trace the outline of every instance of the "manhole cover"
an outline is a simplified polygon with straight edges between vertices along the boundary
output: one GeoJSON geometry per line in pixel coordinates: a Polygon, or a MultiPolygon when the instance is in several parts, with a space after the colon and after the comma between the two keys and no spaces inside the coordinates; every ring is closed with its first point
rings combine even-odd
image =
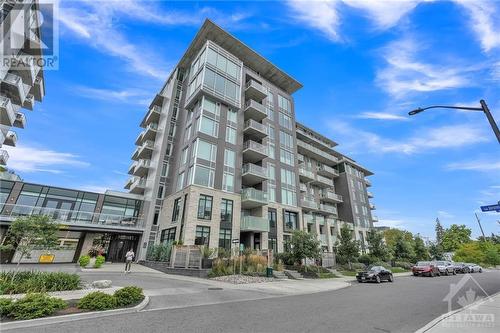
{"type": "Polygon", "coordinates": [[[217,287],[211,287],[213,288],[208,288],[208,290],[223,290],[223,288],[217,287]]]}

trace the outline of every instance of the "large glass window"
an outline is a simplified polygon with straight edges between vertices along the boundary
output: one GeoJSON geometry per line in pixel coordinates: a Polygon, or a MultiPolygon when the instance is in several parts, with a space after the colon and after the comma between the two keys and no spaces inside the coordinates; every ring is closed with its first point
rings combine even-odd
{"type": "Polygon", "coordinates": [[[219,232],[219,248],[223,248],[227,250],[230,250],[231,248],[231,229],[225,229],[221,228],[219,232]]]}
{"type": "Polygon", "coordinates": [[[234,151],[229,149],[225,149],[224,162],[224,166],[230,167],[234,169],[235,165],[236,156],[234,151]]]}
{"type": "Polygon", "coordinates": [[[283,222],[284,226],[283,226],[285,231],[292,231],[298,228],[298,213],[284,210],[283,213],[283,222]]]}
{"type": "Polygon", "coordinates": [[[227,115],[227,120],[230,122],[237,124],[237,110],[233,110],[232,108],[228,108],[227,115]]]}
{"type": "Polygon", "coordinates": [[[281,112],[279,112],[279,125],[289,130],[292,130],[292,121],[291,117],[281,112]]]}
{"type": "Polygon", "coordinates": [[[221,218],[221,222],[227,222],[231,223],[232,222],[233,214],[233,201],[228,199],[222,199],[221,202],[220,210],[221,218]]]}
{"type": "Polygon", "coordinates": [[[197,142],[196,157],[210,162],[214,162],[216,161],[216,157],[217,147],[216,145],[205,141],[198,138],[197,142]]]}
{"type": "Polygon", "coordinates": [[[209,245],[210,231],[210,227],[204,226],[197,226],[196,228],[195,241],[195,245],[204,245],[208,246],[209,245]]]}
{"type": "Polygon", "coordinates": [[[234,176],[233,174],[228,172],[224,172],[223,177],[223,190],[229,192],[234,192],[234,176]]]}
{"type": "Polygon", "coordinates": [[[288,185],[293,186],[295,187],[296,183],[295,180],[295,175],[294,171],[282,168],[281,171],[281,183],[284,184],[288,185]]]}
{"type": "Polygon", "coordinates": [[[289,151],[282,148],[280,150],[280,161],[285,164],[292,166],[294,166],[294,159],[295,157],[293,153],[289,151]]]}
{"type": "Polygon", "coordinates": [[[231,127],[226,127],[226,142],[233,144],[236,144],[237,137],[237,133],[236,129],[235,129],[231,127]]]}
{"type": "Polygon", "coordinates": [[[277,213],[276,209],[268,209],[268,217],[269,225],[270,229],[276,229],[277,225],[277,213]]]}
{"type": "Polygon", "coordinates": [[[181,198],[176,198],[174,202],[174,205],[172,215],[172,222],[177,222],[179,218],[181,206],[181,198]]]}
{"type": "Polygon", "coordinates": [[[291,105],[290,101],[286,98],[278,94],[278,105],[280,109],[284,110],[288,113],[291,113],[291,105]]]}
{"type": "Polygon", "coordinates": [[[283,131],[280,131],[280,146],[293,150],[293,137],[289,134],[283,131]]]}
{"type": "Polygon", "coordinates": [[[240,100],[239,90],[239,86],[217,73],[216,73],[210,69],[206,68],[205,71],[205,76],[204,85],[208,88],[225,97],[227,97],[231,100],[236,101],[240,100]]]}
{"type": "Polygon", "coordinates": [[[297,204],[296,192],[297,191],[293,190],[282,188],[281,193],[282,199],[282,203],[287,205],[296,206],[297,204]]]}
{"type": "Polygon", "coordinates": [[[13,188],[14,182],[2,180],[0,183],[0,204],[4,204],[7,200],[11,190],[13,188]]]}
{"type": "Polygon", "coordinates": [[[199,131],[206,134],[214,137],[218,137],[218,122],[205,116],[201,116],[200,125],[199,131]]]}
{"type": "Polygon", "coordinates": [[[184,172],[180,172],[182,173],[179,173],[177,181],[177,188],[176,186],[177,191],[181,190],[183,188],[184,182],[184,177],[185,173],[184,172]]]}
{"type": "Polygon", "coordinates": [[[195,171],[194,172],[193,183],[199,185],[212,188],[214,185],[214,170],[208,167],[207,167],[200,165],[195,165],[194,169],[195,171]]]}
{"type": "Polygon", "coordinates": [[[170,243],[174,241],[175,241],[176,227],[171,228],[162,230],[160,240],[161,243],[170,243]]]}
{"type": "Polygon", "coordinates": [[[212,214],[212,209],[213,197],[205,195],[200,195],[199,199],[198,212],[198,219],[200,219],[211,220],[212,214]]]}

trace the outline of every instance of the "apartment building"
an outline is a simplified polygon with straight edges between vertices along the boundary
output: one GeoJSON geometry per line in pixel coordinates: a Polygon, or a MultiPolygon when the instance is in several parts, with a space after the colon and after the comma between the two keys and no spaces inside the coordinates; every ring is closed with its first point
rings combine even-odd
{"type": "MultiPolygon", "coordinates": [[[[272,249],[279,252],[286,250],[293,231],[298,228],[317,234],[325,251],[332,251],[340,224],[347,223],[363,237],[373,222],[355,225],[357,215],[343,213],[342,206],[355,207],[347,197],[355,190],[366,191],[366,187],[346,191],[342,181],[345,168],[340,168],[348,160],[333,149],[336,143],[296,122],[293,93],[302,87],[299,82],[208,19],[200,29],[159,93],[154,98],[141,123],[142,131],[138,134],[129,172],[132,176],[125,186],[130,192],[144,196],[145,228],[141,249],[145,250],[151,243],[178,240],[187,245],[204,245],[229,249],[240,244],[253,249],[272,249]],[[336,192],[337,187],[344,192],[336,192]]],[[[363,178],[372,174],[359,166],[363,178]]],[[[141,250],[140,257],[144,258],[146,252],[141,250]]]]}
{"type": "MultiPolygon", "coordinates": [[[[43,71],[40,60],[42,56],[40,44],[39,18],[37,14],[38,2],[33,0],[26,1],[3,1],[0,5],[0,48],[2,52],[0,67],[0,148],[4,145],[15,146],[17,142],[17,134],[11,127],[24,128],[26,124],[26,116],[22,110],[33,110],[35,101],[41,102],[45,93],[43,71]]],[[[0,149],[0,165],[6,165],[8,158],[7,150],[0,149]]]]}
{"type": "MultiPolygon", "coordinates": [[[[111,191],[104,193],[97,193],[9,180],[4,179],[0,180],[0,241],[9,236],[7,231],[11,222],[17,218],[32,215],[44,215],[48,216],[61,226],[58,236],[58,248],[50,250],[55,256],[55,262],[61,263],[68,262],[76,262],[81,254],[86,254],[92,246],[102,246],[108,261],[119,262],[125,260],[125,254],[130,248],[137,250],[143,231],[143,204],[142,197],[133,194],[111,191]]],[[[20,255],[15,251],[1,252],[2,263],[10,262],[17,263],[20,255]]],[[[34,250],[29,258],[23,258],[22,263],[36,263],[43,250],[34,250]]]]}

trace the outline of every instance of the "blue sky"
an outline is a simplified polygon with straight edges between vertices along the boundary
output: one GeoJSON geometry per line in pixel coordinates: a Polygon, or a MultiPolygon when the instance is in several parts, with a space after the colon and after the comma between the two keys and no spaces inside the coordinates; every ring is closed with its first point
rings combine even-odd
{"type": "MultiPolygon", "coordinates": [[[[482,113],[433,110],[409,119],[406,114],[410,109],[431,104],[477,105],[482,97],[488,102],[496,118],[500,120],[500,2],[482,1],[313,1],[229,2],[93,1],[83,1],[61,1],[59,15],[59,70],[46,71],[46,97],[28,116],[27,128],[19,131],[18,147],[10,149],[10,164],[26,181],[99,191],[109,188],[121,190],[125,182],[135,139],[140,130],[138,126],[151,100],[181,56],[205,18],[210,18],[305,85],[295,95],[297,119],[338,142],[338,150],[351,156],[376,174],[371,179],[379,225],[397,226],[433,238],[436,216],[447,226],[455,222],[472,227],[474,237],[480,233],[474,215],[481,204],[493,204],[500,199],[500,149],[482,113]]],[[[486,233],[499,232],[500,214],[479,213],[486,233]]]]}

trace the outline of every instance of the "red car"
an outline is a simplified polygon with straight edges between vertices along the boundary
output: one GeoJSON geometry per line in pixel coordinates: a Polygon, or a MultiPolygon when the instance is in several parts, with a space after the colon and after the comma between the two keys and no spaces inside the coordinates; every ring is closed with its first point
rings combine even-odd
{"type": "Polygon", "coordinates": [[[434,277],[435,275],[440,276],[440,274],[439,270],[437,266],[434,262],[424,261],[418,261],[416,265],[412,267],[412,272],[414,276],[422,276],[426,275],[427,276],[434,277]]]}

